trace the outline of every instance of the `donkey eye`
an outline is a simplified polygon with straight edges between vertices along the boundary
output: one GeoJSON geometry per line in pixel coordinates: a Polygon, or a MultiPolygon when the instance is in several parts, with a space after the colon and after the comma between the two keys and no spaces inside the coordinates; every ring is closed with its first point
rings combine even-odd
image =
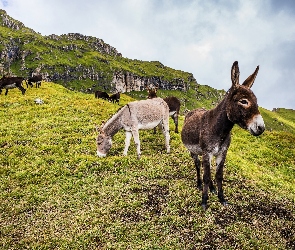
{"type": "Polygon", "coordinates": [[[239,101],[242,105],[248,105],[248,101],[245,99],[243,99],[239,101]]]}
{"type": "Polygon", "coordinates": [[[103,142],[103,137],[102,136],[98,136],[97,139],[97,143],[100,144],[103,142]]]}

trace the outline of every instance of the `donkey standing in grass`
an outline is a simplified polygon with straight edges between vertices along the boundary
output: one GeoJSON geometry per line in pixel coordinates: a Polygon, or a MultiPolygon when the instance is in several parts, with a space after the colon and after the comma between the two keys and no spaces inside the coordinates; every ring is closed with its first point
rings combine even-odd
{"type": "Polygon", "coordinates": [[[126,132],[125,144],[125,148],[123,153],[126,157],[132,135],[137,149],[138,160],[141,154],[140,147],[139,133],[139,129],[149,129],[153,128],[158,125],[160,125],[162,129],[163,133],[165,137],[165,143],[168,154],[170,151],[170,147],[169,143],[170,139],[169,130],[169,107],[163,99],[159,98],[145,100],[132,102],[126,105],[122,108],[98,130],[99,133],[97,139],[97,155],[100,157],[105,157],[110,149],[112,145],[112,138],[119,130],[123,128],[126,132]]]}
{"type": "Polygon", "coordinates": [[[198,155],[202,156],[202,165],[204,170],[203,179],[204,185],[202,195],[202,201],[201,205],[205,209],[207,208],[208,192],[209,188],[211,192],[215,192],[210,172],[212,156],[216,156],[216,172],[215,179],[217,184],[219,201],[226,207],[227,203],[224,197],[222,185],[223,177],[223,170],[227,152],[230,144],[230,132],[236,123],[242,128],[248,130],[252,135],[257,136],[263,133],[265,129],[264,121],[259,111],[256,97],[250,89],[253,84],[259,69],[258,65],[255,72],[246,79],[242,85],[239,84],[239,69],[237,61],[232,64],[231,74],[232,86],[229,90],[224,98],[215,108],[208,111],[204,109],[197,109],[190,112],[186,115],[181,135],[183,143],[190,152],[195,164],[197,172],[197,185],[200,190],[202,187],[202,181],[200,177],[200,161],[198,155]]]}
{"type": "Polygon", "coordinates": [[[25,79],[22,77],[9,77],[3,76],[0,80],[0,94],[2,93],[2,89],[6,89],[5,95],[7,95],[9,89],[18,88],[22,93],[24,95],[26,91],[27,90],[23,88],[22,83],[22,81],[25,79]]]}

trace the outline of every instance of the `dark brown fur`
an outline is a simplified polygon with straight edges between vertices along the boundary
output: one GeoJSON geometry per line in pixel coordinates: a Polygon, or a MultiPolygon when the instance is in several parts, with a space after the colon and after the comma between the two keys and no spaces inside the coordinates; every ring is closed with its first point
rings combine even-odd
{"type": "Polygon", "coordinates": [[[0,80],[0,94],[2,93],[2,89],[6,89],[5,95],[9,94],[8,93],[8,89],[17,88],[21,91],[24,96],[26,90],[22,87],[22,81],[25,79],[22,77],[9,77],[3,76],[0,80]]]}
{"type": "Polygon", "coordinates": [[[29,78],[27,82],[27,88],[28,86],[28,85],[32,87],[33,87],[33,83],[36,83],[36,88],[40,87],[41,86],[42,76],[43,75],[34,75],[34,76],[29,78]]]}
{"type": "Polygon", "coordinates": [[[258,109],[257,100],[254,94],[250,89],[258,72],[259,67],[257,67],[254,73],[248,77],[242,85],[239,84],[239,71],[238,62],[234,62],[232,69],[232,86],[222,101],[213,109],[207,111],[204,109],[197,109],[192,111],[187,114],[181,134],[183,143],[189,150],[194,161],[197,172],[197,182],[198,188],[202,188],[202,181],[200,175],[200,161],[198,155],[202,156],[202,165],[204,170],[203,177],[204,186],[202,196],[202,205],[205,210],[207,207],[208,193],[208,189],[213,192],[215,191],[211,177],[211,161],[214,155],[216,158],[216,173],[215,178],[217,185],[219,201],[224,205],[227,205],[224,195],[222,186],[223,176],[223,169],[231,138],[230,133],[235,123],[244,129],[248,129],[251,134],[257,136],[264,132],[264,123],[258,109]]]}
{"type": "Polygon", "coordinates": [[[114,93],[116,94],[112,94],[109,98],[109,101],[113,103],[115,103],[115,102],[119,104],[120,97],[120,93],[114,93]]]}
{"type": "Polygon", "coordinates": [[[100,98],[106,100],[110,99],[109,98],[109,95],[105,92],[103,92],[98,90],[96,91],[95,92],[95,98],[100,98]]]}
{"type": "MultiPolygon", "coordinates": [[[[173,120],[175,125],[175,133],[179,133],[178,128],[178,118],[180,110],[181,103],[180,103],[179,99],[173,96],[170,96],[162,99],[168,104],[169,109],[169,113],[173,120]]],[[[156,91],[157,93],[157,88],[147,88],[148,94],[148,99],[156,98],[157,96],[156,91]]],[[[154,133],[156,130],[157,129],[154,129],[154,133]]]]}

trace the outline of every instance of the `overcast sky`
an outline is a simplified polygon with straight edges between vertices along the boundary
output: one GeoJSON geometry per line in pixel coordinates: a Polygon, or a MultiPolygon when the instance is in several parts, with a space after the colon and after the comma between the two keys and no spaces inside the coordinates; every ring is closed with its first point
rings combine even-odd
{"type": "Polygon", "coordinates": [[[75,33],[97,37],[114,47],[126,58],[148,61],[159,61],[170,67],[192,73],[198,82],[219,89],[229,90],[231,84],[230,71],[232,64],[236,59],[240,63],[240,83],[255,71],[256,65],[260,65],[260,69],[252,89],[257,96],[259,106],[269,109],[280,107],[295,109],[295,0],[82,0],[0,0],[0,8],[6,10],[7,14],[20,21],[26,26],[43,35],[75,33]]]}

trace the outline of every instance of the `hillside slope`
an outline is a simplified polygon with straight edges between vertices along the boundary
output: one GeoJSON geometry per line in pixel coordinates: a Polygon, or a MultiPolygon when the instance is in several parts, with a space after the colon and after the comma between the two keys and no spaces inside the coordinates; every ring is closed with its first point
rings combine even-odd
{"type": "MultiPolygon", "coordinates": [[[[142,156],[141,160],[137,160],[133,141],[126,157],[122,156],[125,135],[122,131],[115,135],[110,153],[107,158],[97,158],[95,142],[96,134],[94,126],[111,117],[120,106],[97,99],[92,95],[70,91],[60,85],[52,83],[43,83],[40,89],[30,88],[23,97],[17,89],[10,90],[8,96],[0,95],[0,118],[1,122],[0,139],[0,243],[1,249],[167,249],[293,249],[295,245],[295,133],[291,130],[283,131],[273,126],[272,131],[266,131],[262,136],[254,137],[238,127],[234,127],[232,142],[226,162],[224,186],[226,197],[231,204],[227,209],[220,205],[216,196],[210,193],[209,209],[205,213],[199,205],[201,193],[196,187],[196,175],[191,158],[183,146],[179,135],[171,131],[171,154],[166,154],[163,136],[159,131],[155,136],[151,131],[141,131],[142,156]],[[44,100],[44,104],[38,105],[33,102],[37,98],[44,100]]],[[[289,111],[279,110],[268,115],[284,124],[293,127],[294,119],[289,111]]],[[[120,105],[133,101],[132,97],[122,94],[120,105]]],[[[180,131],[183,123],[183,116],[180,116],[180,131]]],[[[172,119],[169,126],[173,127],[172,119]]]]}
{"type": "Polygon", "coordinates": [[[178,89],[185,90],[191,86],[196,86],[196,81],[191,73],[185,72],[168,67],[157,61],[147,62],[149,61],[132,60],[124,57],[113,47],[106,43],[101,39],[76,33],[72,33],[58,36],[56,35],[44,36],[26,27],[20,22],[10,17],[4,10],[0,10],[0,61],[2,74],[9,71],[13,74],[20,76],[27,77],[31,76],[32,72],[40,73],[48,80],[62,84],[68,88],[86,92],[92,92],[96,89],[114,91],[119,90],[123,92],[133,90],[141,90],[148,84],[153,84],[165,89],[178,89]]]}

